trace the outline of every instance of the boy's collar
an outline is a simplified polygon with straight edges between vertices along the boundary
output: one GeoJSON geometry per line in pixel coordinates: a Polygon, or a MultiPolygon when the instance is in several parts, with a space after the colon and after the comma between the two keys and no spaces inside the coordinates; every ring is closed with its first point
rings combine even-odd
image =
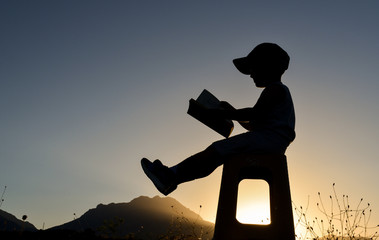
{"type": "Polygon", "coordinates": [[[275,84],[283,85],[284,84],[280,81],[273,81],[275,82],[271,82],[265,87],[268,87],[275,84]]]}

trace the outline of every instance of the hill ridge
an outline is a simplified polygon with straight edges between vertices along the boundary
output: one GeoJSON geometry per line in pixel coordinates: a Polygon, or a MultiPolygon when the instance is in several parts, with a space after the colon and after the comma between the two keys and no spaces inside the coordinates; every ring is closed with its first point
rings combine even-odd
{"type": "Polygon", "coordinates": [[[90,209],[77,219],[49,229],[50,230],[68,230],[83,231],[89,229],[103,235],[106,232],[113,231],[112,235],[123,236],[131,233],[145,239],[146,235],[155,236],[166,235],[175,233],[196,235],[199,236],[205,233],[213,234],[213,223],[205,221],[197,214],[190,209],[184,206],[174,198],[170,197],[162,197],[156,196],[151,198],[146,196],[140,196],[128,202],[119,203],[99,204],[94,208],[90,209]]]}
{"type": "Polygon", "coordinates": [[[13,215],[5,211],[0,209],[0,231],[18,231],[22,230],[29,231],[37,231],[36,227],[34,225],[27,221],[23,221],[17,218],[13,215]]]}

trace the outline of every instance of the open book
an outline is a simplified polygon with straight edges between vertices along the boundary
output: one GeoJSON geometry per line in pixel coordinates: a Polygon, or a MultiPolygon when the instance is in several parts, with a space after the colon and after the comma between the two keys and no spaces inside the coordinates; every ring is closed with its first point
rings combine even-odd
{"type": "Polygon", "coordinates": [[[189,100],[189,108],[187,112],[190,115],[212,129],[223,136],[228,138],[233,130],[234,126],[233,121],[226,119],[222,119],[216,118],[208,113],[207,113],[206,109],[235,109],[230,105],[225,102],[221,103],[217,98],[208,91],[205,88],[196,100],[192,99],[189,100]]]}

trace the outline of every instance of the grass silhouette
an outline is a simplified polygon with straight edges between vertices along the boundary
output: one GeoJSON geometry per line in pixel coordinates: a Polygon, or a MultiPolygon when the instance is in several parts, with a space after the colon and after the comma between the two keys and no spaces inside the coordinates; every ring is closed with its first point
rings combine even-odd
{"type": "Polygon", "coordinates": [[[204,228],[203,226],[199,226],[198,221],[199,220],[202,206],[200,204],[196,219],[192,221],[185,217],[183,213],[178,214],[174,206],[171,206],[172,210],[176,213],[176,217],[172,216],[172,221],[167,236],[163,236],[159,239],[171,239],[166,237],[168,236],[174,236],[174,240],[194,239],[199,240],[203,239],[204,240],[212,239],[214,228],[215,227],[209,227],[205,229],[204,228]],[[183,227],[190,228],[189,231],[184,231],[183,227]],[[192,233],[187,235],[183,234],[183,232],[188,232],[192,233]]]}
{"type": "MultiPolygon", "coordinates": [[[[364,203],[363,197],[354,208],[350,203],[350,199],[348,195],[338,196],[334,183],[332,184],[333,194],[324,199],[319,191],[318,196],[318,201],[316,204],[317,210],[321,213],[321,217],[309,217],[308,211],[310,207],[309,204],[309,198],[306,206],[297,206],[293,202],[295,216],[297,220],[295,224],[296,240],[358,240],[378,240],[379,236],[378,231],[379,225],[370,226],[370,222],[372,211],[370,203],[364,203]]],[[[34,232],[22,231],[0,231],[0,235],[8,239],[79,239],[110,239],[149,240],[211,240],[213,236],[214,227],[204,227],[198,224],[202,207],[200,204],[197,219],[189,219],[183,213],[178,212],[175,206],[171,206],[172,212],[172,218],[171,223],[166,233],[156,236],[151,235],[142,226],[138,233],[131,233],[121,236],[117,234],[124,221],[123,219],[116,218],[112,220],[104,222],[104,225],[97,229],[92,230],[88,229],[79,232],[70,230],[41,230],[34,232]]],[[[0,207],[4,199],[5,187],[1,197],[0,207]]],[[[21,218],[25,223],[27,216],[25,215],[21,218]]],[[[73,217],[76,218],[76,213],[73,217]]]]}
{"type": "Polygon", "coordinates": [[[4,186],[4,189],[0,198],[0,210],[1,208],[1,207],[4,201],[4,198],[5,192],[7,188],[7,186],[4,186]]]}
{"type": "Polygon", "coordinates": [[[307,214],[309,207],[309,199],[306,207],[304,209],[302,206],[298,207],[294,204],[294,209],[298,219],[295,225],[295,229],[298,232],[305,230],[303,235],[297,233],[296,237],[298,240],[313,239],[341,240],[371,239],[375,240],[379,237],[378,232],[374,230],[379,228],[379,225],[370,227],[369,223],[372,211],[369,202],[366,206],[362,206],[363,202],[363,198],[362,197],[356,207],[351,207],[348,195],[342,195],[342,199],[338,197],[335,187],[335,183],[333,183],[333,195],[329,195],[329,205],[326,207],[319,191],[318,195],[317,209],[322,213],[322,218],[314,217],[311,221],[307,214]]]}

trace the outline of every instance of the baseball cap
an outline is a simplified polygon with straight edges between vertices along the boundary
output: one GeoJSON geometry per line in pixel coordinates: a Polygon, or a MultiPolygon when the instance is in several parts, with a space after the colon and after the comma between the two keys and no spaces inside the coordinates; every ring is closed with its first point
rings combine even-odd
{"type": "Polygon", "coordinates": [[[249,75],[251,74],[252,66],[259,63],[263,64],[267,64],[272,66],[283,72],[288,69],[290,58],[286,51],[284,50],[278,45],[274,43],[262,43],[258,45],[245,57],[234,59],[233,62],[236,68],[243,74],[249,75]]]}

